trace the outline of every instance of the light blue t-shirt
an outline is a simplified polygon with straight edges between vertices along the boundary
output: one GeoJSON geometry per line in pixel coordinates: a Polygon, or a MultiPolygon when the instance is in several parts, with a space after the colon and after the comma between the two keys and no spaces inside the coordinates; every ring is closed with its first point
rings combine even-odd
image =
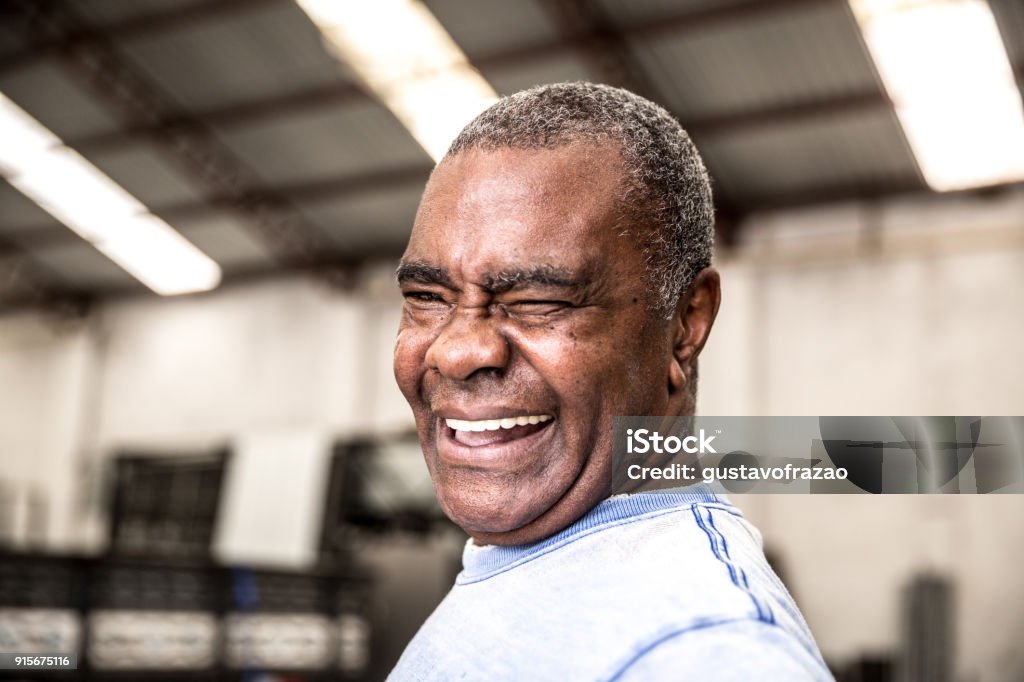
{"type": "Polygon", "coordinates": [[[453,588],[409,644],[389,678],[394,681],[429,680],[553,680],[562,681],[759,680],[833,680],[793,599],[764,559],[759,534],[724,497],[696,491],[612,496],[565,530],[539,543],[510,547],[465,545],[462,570],[453,588]]]}

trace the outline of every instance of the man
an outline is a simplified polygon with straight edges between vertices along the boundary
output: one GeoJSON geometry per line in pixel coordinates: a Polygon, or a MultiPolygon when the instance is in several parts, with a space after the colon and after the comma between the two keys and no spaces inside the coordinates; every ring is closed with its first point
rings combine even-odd
{"type": "Polygon", "coordinates": [[[716,316],[720,298],[719,275],[710,265],[714,220],[706,170],[684,130],[663,109],[625,90],[573,82],[537,88],[502,99],[466,127],[436,168],[426,188],[397,277],[406,302],[395,348],[395,378],[413,410],[423,451],[441,505],[448,516],[471,536],[455,586],[409,645],[390,677],[395,680],[810,680],[831,679],[801,615],[763,558],[758,534],[726,500],[702,491],[611,496],[612,418],[630,415],[693,415],[698,357],[716,316]]]}

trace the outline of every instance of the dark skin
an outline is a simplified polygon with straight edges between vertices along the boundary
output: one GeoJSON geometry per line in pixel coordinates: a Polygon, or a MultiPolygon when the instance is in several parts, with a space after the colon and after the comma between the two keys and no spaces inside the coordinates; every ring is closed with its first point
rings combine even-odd
{"type": "Polygon", "coordinates": [[[644,228],[622,223],[616,199],[621,191],[622,167],[618,149],[613,144],[579,143],[541,150],[470,150],[442,161],[427,186],[398,275],[405,302],[394,355],[395,376],[414,413],[422,449],[443,511],[480,544],[514,545],[539,541],[570,525],[611,493],[612,417],[627,415],[689,415],[694,409],[689,383],[720,304],[719,276],[712,267],[702,271],[679,300],[669,320],[658,314],[648,292],[644,261],[631,235],[620,233],[644,228]],[[536,417],[540,423],[472,434],[466,423],[536,417]]]}

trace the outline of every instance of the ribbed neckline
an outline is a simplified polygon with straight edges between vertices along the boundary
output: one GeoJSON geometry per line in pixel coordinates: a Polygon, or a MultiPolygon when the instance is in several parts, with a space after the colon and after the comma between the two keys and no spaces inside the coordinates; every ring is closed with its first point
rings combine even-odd
{"type": "Polygon", "coordinates": [[[581,518],[557,534],[536,543],[512,546],[476,546],[470,538],[465,547],[463,554],[463,570],[456,579],[456,584],[466,584],[480,581],[524,563],[553,549],[607,526],[620,525],[635,517],[699,503],[714,503],[732,506],[727,499],[702,485],[687,487],[684,492],[670,492],[666,491],[616,495],[606,499],[581,518]]]}

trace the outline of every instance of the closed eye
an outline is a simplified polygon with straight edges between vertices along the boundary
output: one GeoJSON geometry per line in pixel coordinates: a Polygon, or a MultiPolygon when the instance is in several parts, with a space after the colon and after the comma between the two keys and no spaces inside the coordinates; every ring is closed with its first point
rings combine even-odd
{"type": "Polygon", "coordinates": [[[436,292],[417,290],[410,290],[403,293],[406,304],[412,308],[426,311],[429,310],[437,310],[443,308],[447,308],[448,304],[442,295],[436,292]]]}
{"type": "Polygon", "coordinates": [[[502,308],[512,315],[546,315],[556,313],[571,307],[573,304],[567,301],[557,300],[524,300],[501,304],[502,308]]]}
{"type": "Polygon", "coordinates": [[[432,301],[443,301],[443,298],[438,294],[432,292],[412,291],[402,293],[406,300],[429,302],[432,301]]]}

